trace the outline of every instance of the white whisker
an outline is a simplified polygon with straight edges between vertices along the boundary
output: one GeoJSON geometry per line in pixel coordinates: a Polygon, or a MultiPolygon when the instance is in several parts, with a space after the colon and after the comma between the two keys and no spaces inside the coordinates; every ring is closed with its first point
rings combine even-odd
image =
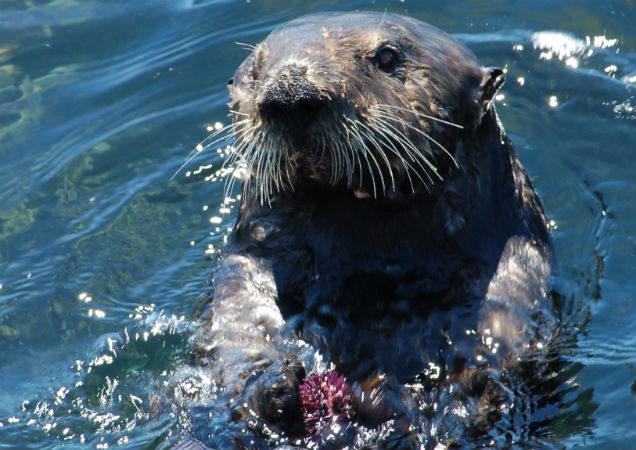
{"type": "MultiPolygon", "coordinates": [[[[378,151],[379,155],[383,158],[389,171],[390,176],[391,180],[391,186],[394,191],[395,189],[395,181],[393,172],[392,167],[382,147],[378,143],[373,130],[363,123],[358,121],[358,123],[368,131],[367,135],[369,139],[368,139],[371,143],[378,151]]],[[[379,172],[381,170],[378,168],[379,172]]]]}
{"type": "Polygon", "coordinates": [[[398,106],[385,104],[378,104],[374,107],[379,109],[384,108],[390,108],[399,110],[410,113],[415,114],[424,118],[438,122],[455,127],[461,129],[465,128],[463,126],[446,120],[429,115],[420,112],[416,110],[413,110],[406,108],[398,106]]]}
{"type": "Polygon", "coordinates": [[[428,171],[422,166],[422,162],[431,169],[434,174],[442,181],[442,178],[437,171],[435,166],[429,161],[421,150],[414,146],[414,145],[403,133],[403,132],[393,125],[383,119],[375,118],[377,120],[383,123],[394,132],[399,143],[402,144],[404,150],[408,155],[412,161],[416,162],[422,169],[432,183],[434,183],[428,171]]]}

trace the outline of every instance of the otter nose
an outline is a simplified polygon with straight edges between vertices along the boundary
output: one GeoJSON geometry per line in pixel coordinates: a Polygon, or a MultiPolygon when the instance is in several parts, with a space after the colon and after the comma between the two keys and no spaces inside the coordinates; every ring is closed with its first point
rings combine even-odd
{"type": "Polygon", "coordinates": [[[326,99],[296,66],[286,66],[278,72],[276,78],[266,89],[259,103],[260,114],[265,118],[275,123],[284,123],[291,127],[301,130],[308,126],[316,117],[326,103],[326,99]]]}

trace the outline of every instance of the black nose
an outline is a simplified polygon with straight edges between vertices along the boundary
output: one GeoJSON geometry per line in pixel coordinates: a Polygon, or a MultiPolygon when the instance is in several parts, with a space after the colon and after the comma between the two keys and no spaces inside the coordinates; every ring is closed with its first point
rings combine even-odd
{"type": "Polygon", "coordinates": [[[279,71],[275,80],[266,89],[259,104],[259,110],[262,117],[273,123],[283,124],[298,130],[303,130],[313,122],[326,103],[326,99],[296,66],[286,66],[279,71]]]}

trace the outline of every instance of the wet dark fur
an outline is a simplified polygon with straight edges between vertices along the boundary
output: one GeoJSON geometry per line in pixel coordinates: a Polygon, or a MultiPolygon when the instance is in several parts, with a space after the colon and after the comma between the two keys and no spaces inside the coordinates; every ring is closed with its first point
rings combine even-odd
{"type": "MultiPolygon", "coordinates": [[[[285,148],[281,158],[288,158],[284,177],[263,189],[263,170],[253,166],[253,176],[245,181],[238,220],[214,276],[214,296],[203,314],[194,346],[200,362],[211,367],[218,383],[226,388],[226,397],[250,408],[232,406],[235,421],[249,416],[248,408],[285,433],[299,435],[297,385],[305,372],[314,369],[312,355],[319,354],[357,387],[359,420],[371,427],[393,418],[404,431],[418,418],[418,408],[403,386],[418,382],[433,390],[445,383],[458,383],[473,414],[481,414],[495,398],[488,381],[549,337],[554,325],[547,293],[551,267],[551,244],[542,207],[511,143],[498,120],[492,100],[504,77],[502,70],[481,68],[472,53],[450,36],[422,22],[389,14],[360,13],[344,15],[318,15],[296,20],[274,32],[238,70],[229,89],[235,118],[278,134],[285,148]],[[334,133],[343,115],[362,121],[373,113],[373,102],[399,106],[460,125],[461,129],[398,110],[401,117],[439,142],[440,147],[404,126],[404,133],[435,166],[440,177],[423,169],[401,170],[393,157],[394,171],[384,165],[371,177],[374,166],[361,164],[346,175],[336,176],[333,157],[321,147],[320,133],[334,133]],[[392,72],[377,70],[377,46],[390,44],[398,48],[400,59],[392,72]],[[381,401],[365,403],[362,393],[381,386],[388,391],[381,401]],[[310,105],[293,105],[292,115],[285,108],[304,94],[310,105]],[[304,64],[311,67],[305,74],[296,70],[304,64]]],[[[251,136],[237,128],[237,149],[249,148],[241,140],[251,136]]],[[[403,446],[417,446],[410,437],[403,446]]]]}

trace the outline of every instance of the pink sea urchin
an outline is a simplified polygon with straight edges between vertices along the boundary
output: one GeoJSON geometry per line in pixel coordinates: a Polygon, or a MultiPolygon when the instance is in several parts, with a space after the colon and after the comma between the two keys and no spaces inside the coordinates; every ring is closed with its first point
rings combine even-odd
{"type": "Polygon", "coordinates": [[[307,377],[299,387],[306,430],[309,436],[318,436],[322,431],[335,422],[342,425],[348,424],[353,419],[352,396],[352,391],[345,378],[336,371],[332,370],[325,373],[315,373],[307,377]]]}

